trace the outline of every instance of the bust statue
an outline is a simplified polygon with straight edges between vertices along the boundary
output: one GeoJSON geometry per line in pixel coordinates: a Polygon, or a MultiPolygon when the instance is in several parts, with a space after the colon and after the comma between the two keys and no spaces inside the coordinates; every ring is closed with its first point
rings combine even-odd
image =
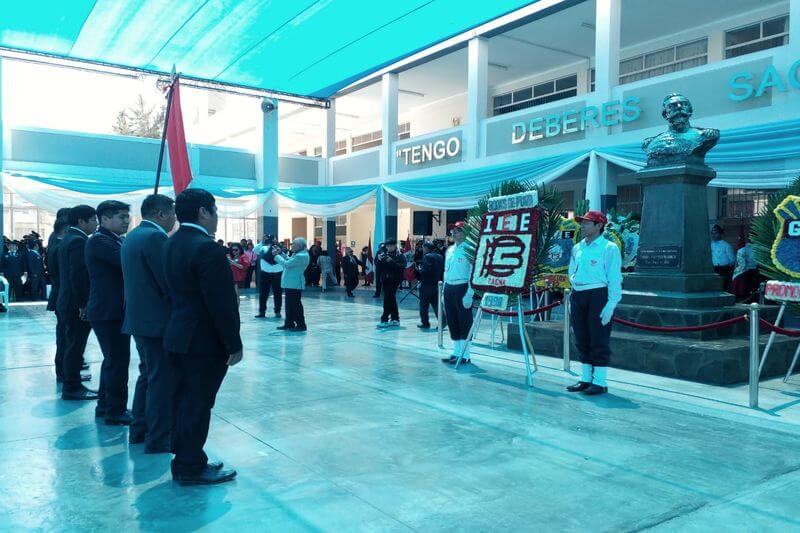
{"type": "Polygon", "coordinates": [[[671,93],[664,98],[662,105],[662,115],[669,124],[667,131],[656,136],[647,138],[643,141],[642,148],[647,153],[647,163],[646,168],[684,164],[692,164],[705,166],[705,156],[708,151],[715,146],[719,139],[719,129],[697,128],[690,125],[689,120],[693,112],[691,103],[684,95],[677,93],[671,93]]]}

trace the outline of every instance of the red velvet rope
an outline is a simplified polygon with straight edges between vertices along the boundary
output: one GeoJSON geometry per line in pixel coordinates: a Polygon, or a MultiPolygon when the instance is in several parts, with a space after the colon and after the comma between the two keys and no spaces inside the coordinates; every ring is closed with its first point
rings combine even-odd
{"type": "MultiPolygon", "coordinates": [[[[562,304],[560,300],[551,304],[535,309],[523,312],[523,316],[529,316],[543,313],[552,309],[562,304]]],[[[519,312],[515,311],[499,311],[482,308],[483,312],[492,315],[507,317],[512,316],[517,316],[519,312]]]]}
{"type": "Polygon", "coordinates": [[[773,324],[762,318],[760,318],[759,321],[761,327],[775,333],[791,337],[800,337],[800,330],[792,330],[773,325],[773,324]]]}
{"type": "Polygon", "coordinates": [[[726,320],[709,324],[694,326],[680,326],[676,327],[654,326],[649,326],[625,320],[617,317],[613,317],[613,321],[619,324],[648,331],[661,332],[686,332],[703,331],[728,326],[746,320],[746,315],[740,316],[726,320]]]}

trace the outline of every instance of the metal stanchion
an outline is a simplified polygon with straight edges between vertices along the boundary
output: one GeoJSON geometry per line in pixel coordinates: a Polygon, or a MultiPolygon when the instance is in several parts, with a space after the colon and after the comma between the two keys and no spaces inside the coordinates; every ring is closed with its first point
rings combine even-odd
{"type": "Polygon", "coordinates": [[[750,306],[749,316],[750,328],[749,348],[750,352],[749,373],[749,406],[752,408],[758,408],[759,380],[759,305],[753,302],[750,306]]]}
{"type": "Polygon", "coordinates": [[[563,304],[562,306],[564,315],[563,322],[563,371],[570,371],[570,310],[571,306],[570,297],[570,289],[564,289],[563,304]]]}
{"type": "Polygon", "coordinates": [[[441,350],[444,348],[443,341],[443,309],[444,305],[443,298],[443,282],[439,280],[438,285],[438,291],[437,295],[438,299],[437,314],[437,326],[438,346],[441,350]]]}

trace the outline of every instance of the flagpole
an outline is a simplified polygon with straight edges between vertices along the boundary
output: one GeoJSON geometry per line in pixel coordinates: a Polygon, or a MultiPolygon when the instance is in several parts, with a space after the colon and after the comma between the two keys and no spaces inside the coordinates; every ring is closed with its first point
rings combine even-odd
{"type": "Polygon", "coordinates": [[[164,152],[168,127],[174,85],[177,79],[177,76],[173,76],[168,92],[164,124],[161,141],[159,156],[158,160],[156,177],[154,189],[154,194],[158,193],[160,182],[160,176],[162,168],[164,152]]]}

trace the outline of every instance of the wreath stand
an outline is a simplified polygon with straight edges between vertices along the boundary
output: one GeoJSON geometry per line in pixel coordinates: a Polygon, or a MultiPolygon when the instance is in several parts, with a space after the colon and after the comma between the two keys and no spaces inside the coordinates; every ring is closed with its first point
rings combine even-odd
{"type": "MultiPolygon", "coordinates": [[[[521,297],[517,299],[517,319],[520,337],[522,341],[523,354],[526,368],[526,385],[533,388],[533,374],[538,371],[538,366],[533,348],[533,345],[524,326],[525,320],[521,297]]],[[[458,356],[455,366],[457,370],[468,347],[471,345],[479,329],[484,313],[492,314],[490,310],[485,310],[482,306],[478,308],[474,321],[464,345],[458,356]]]]}

